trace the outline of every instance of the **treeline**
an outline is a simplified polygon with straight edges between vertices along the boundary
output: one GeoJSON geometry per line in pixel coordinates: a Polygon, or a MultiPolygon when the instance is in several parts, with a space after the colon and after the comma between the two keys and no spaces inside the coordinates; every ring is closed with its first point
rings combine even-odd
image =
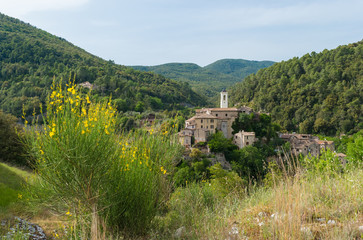
{"type": "Polygon", "coordinates": [[[283,61],[249,76],[243,81],[231,89],[231,98],[232,104],[247,104],[255,109],[270,112],[275,121],[288,131],[297,131],[303,133],[319,133],[327,135],[334,135],[340,133],[353,133],[363,128],[363,41],[339,47],[333,50],[325,50],[320,53],[307,54],[300,58],[294,58],[288,61],[283,61]]]}
{"type": "Polygon", "coordinates": [[[113,61],[105,61],[75,46],[63,39],[50,34],[13,18],[0,14],[0,108],[19,117],[22,113],[23,104],[27,114],[31,114],[34,108],[38,109],[40,103],[44,103],[46,97],[49,93],[53,77],[62,78],[66,83],[71,77],[77,84],[89,81],[93,86],[93,98],[98,99],[111,96],[117,104],[117,108],[121,111],[136,110],[140,111],[144,110],[175,109],[181,108],[185,105],[202,105],[206,103],[205,99],[193,91],[187,83],[180,83],[152,73],[145,73],[115,64],[113,61]]]}

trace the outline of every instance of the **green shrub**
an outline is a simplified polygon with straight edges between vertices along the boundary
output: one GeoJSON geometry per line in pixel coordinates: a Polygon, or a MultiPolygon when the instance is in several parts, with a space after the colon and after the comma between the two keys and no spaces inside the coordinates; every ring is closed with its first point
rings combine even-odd
{"type": "Polygon", "coordinates": [[[348,143],[347,148],[348,163],[354,167],[358,167],[363,165],[363,131],[357,133],[354,138],[354,141],[350,143],[348,143]]]}
{"type": "Polygon", "coordinates": [[[320,156],[319,157],[305,156],[302,160],[302,164],[303,166],[307,171],[313,175],[318,175],[322,174],[324,176],[334,176],[341,173],[343,170],[343,166],[336,154],[329,149],[323,150],[325,149],[323,149],[320,156]]]}
{"type": "Polygon", "coordinates": [[[22,136],[22,131],[21,127],[17,123],[17,117],[7,114],[0,110],[0,160],[6,162],[18,165],[27,165],[27,160],[24,153],[24,147],[21,141],[22,136]]]}
{"type": "Polygon", "coordinates": [[[35,168],[38,174],[37,186],[29,189],[29,194],[34,200],[45,199],[53,199],[48,203],[55,209],[68,215],[72,214],[85,231],[93,237],[99,238],[101,233],[110,228],[114,230],[119,229],[138,234],[147,231],[151,220],[169,196],[171,187],[167,179],[168,174],[175,158],[179,156],[180,147],[167,131],[156,134],[152,131],[148,133],[142,131],[119,135],[115,135],[116,119],[116,111],[110,102],[100,103],[91,103],[88,96],[80,96],[74,85],[70,83],[67,89],[63,90],[61,84],[53,85],[53,91],[47,103],[47,113],[42,131],[32,128],[32,138],[28,139],[29,152],[36,158],[35,168]]]}

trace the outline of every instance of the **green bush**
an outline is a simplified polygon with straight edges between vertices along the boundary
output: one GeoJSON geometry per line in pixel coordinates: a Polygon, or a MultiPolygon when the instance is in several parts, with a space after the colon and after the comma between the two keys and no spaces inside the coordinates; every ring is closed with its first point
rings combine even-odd
{"type": "Polygon", "coordinates": [[[323,149],[320,156],[319,157],[305,156],[302,160],[302,164],[305,169],[310,173],[313,175],[334,176],[343,172],[343,165],[340,161],[336,154],[329,149],[323,150],[325,149],[323,149]]]}
{"type": "Polygon", "coordinates": [[[128,134],[116,135],[116,111],[110,102],[100,103],[91,103],[88,96],[80,96],[74,85],[70,83],[67,89],[63,90],[61,85],[53,86],[53,91],[47,103],[47,114],[42,131],[32,128],[32,138],[28,139],[29,152],[36,158],[35,168],[38,174],[37,186],[29,188],[29,195],[33,200],[46,199],[53,199],[47,204],[64,214],[76,216],[77,223],[81,224],[89,236],[99,238],[101,233],[110,228],[114,230],[124,230],[131,233],[140,234],[146,232],[151,220],[169,196],[171,187],[167,179],[174,159],[179,156],[180,148],[176,140],[171,139],[172,134],[165,132],[132,132],[128,134]]]}
{"type": "Polygon", "coordinates": [[[7,114],[0,110],[0,160],[6,162],[12,163],[18,165],[27,165],[27,160],[24,153],[24,146],[21,141],[22,135],[22,131],[21,127],[17,123],[17,117],[7,114]]]}

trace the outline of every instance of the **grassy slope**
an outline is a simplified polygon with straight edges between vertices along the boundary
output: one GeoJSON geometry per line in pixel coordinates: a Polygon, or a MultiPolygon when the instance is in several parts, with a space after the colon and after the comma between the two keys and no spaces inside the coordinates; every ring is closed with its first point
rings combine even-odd
{"type": "Polygon", "coordinates": [[[28,172],[15,167],[12,167],[4,163],[0,163],[0,211],[6,209],[11,203],[16,202],[18,198],[18,194],[20,194],[22,190],[22,184],[24,184],[26,179],[29,178],[32,174],[28,172]]]}

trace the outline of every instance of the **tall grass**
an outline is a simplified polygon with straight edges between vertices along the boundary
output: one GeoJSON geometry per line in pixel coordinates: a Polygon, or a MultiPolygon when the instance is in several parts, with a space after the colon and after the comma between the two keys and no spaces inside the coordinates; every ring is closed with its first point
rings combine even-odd
{"type": "Polygon", "coordinates": [[[285,163],[279,167],[273,167],[274,171],[268,176],[272,184],[251,187],[248,194],[235,191],[221,198],[218,189],[213,189],[213,182],[205,184],[191,184],[184,188],[178,190],[174,193],[169,203],[171,211],[160,221],[168,226],[171,231],[165,231],[165,225],[160,224],[164,239],[174,238],[176,230],[184,225],[185,231],[182,236],[186,239],[332,239],[362,239],[363,233],[359,229],[363,222],[363,169],[358,167],[353,169],[348,166],[343,171],[340,165],[331,153],[327,152],[319,158],[303,160],[306,162],[310,161],[310,166],[300,164],[298,159],[293,159],[289,156],[281,161],[285,163]],[[195,214],[190,212],[195,210],[195,214]]]}
{"type": "Polygon", "coordinates": [[[111,101],[100,103],[91,103],[89,95],[81,95],[74,84],[70,82],[64,90],[60,82],[54,82],[52,92],[47,103],[47,114],[44,118],[44,125],[41,130],[34,128],[27,133],[31,136],[27,142],[30,154],[36,159],[34,167],[38,176],[37,184],[29,188],[28,197],[35,202],[41,202],[58,212],[68,216],[78,224],[74,229],[81,229],[85,238],[101,239],[106,237],[106,232],[122,230],[131,234],[144,234],[147,230],[153,217],[168,197],[171,188],[167,177],[174,159],[180,155],[180,146],[170,138],[171,134],[166,131],[158,132],[133,132],[128,134],[116,135],[116,112],[112,105],[111,101]]]}

